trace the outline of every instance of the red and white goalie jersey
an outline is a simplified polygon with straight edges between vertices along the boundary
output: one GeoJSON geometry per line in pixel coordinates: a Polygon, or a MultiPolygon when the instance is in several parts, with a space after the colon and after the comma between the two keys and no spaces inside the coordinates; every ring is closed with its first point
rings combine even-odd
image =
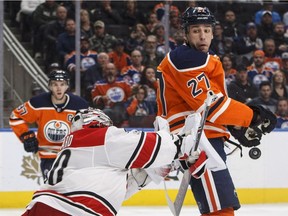
{"type": "MultiPolygon", "coordinates": [[[[127,175],[129,170],[133,168],[157,168],[171,163],[177,151],[169,133],[165,131],[151,132],[143,132],[134,130],[129,132],[112,126],[104,128],[88,128],[76,131],[66,137],[61,150],[48,174],[47,182],[42,186],[40,190],[34,193],[33,199],[27,207],[27,211],[33,207],[37,203],[43,203],[69,215],[106,215],[104,216],[116,215],[125,197],[127,186],[127,175]]],[[[45,215],[49,215],[48,211],[45,215]]]]}

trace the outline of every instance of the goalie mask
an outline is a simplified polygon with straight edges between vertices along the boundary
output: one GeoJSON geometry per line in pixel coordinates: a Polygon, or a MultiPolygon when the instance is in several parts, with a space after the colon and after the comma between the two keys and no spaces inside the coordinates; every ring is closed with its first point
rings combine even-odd
{"type": "Polygon", "coordinates": [[[100,128],[112,126],[113,124],[111,120],[102,110],[96,109],[90,107],[87,109],[82,109],[77,111],[75,116],[73,117],[72,122],[71,131],[73,132],[81,129],[88,128],[100,128]]]}

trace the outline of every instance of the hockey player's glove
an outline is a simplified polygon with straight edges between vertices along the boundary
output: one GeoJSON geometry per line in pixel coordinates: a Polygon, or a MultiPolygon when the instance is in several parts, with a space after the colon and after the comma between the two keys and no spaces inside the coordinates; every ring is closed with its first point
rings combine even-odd
{"type": "Polygon", "coordinates": [[[254,113],[252,121],[250,127],[253,128],[259,129],[262,133],[263,134],[269,133],[275,128],[277,121],[277,119],[275,115],[269,110],[268,110],[261,106],[251,105],[252,106],[248,106],[253,110],[254,113]]]}
{"type": "Polygon", "coordinates": [[[180,166],[181,164],[182,169],[187,170],[188,168],[191,174],[194,178],[198,179],[205,173],[206,169],[206,165],[208,158],[205,152],[206,151],[193,151],[189,157],[187,154],[179,158],[180,166]]]}
{"type": "Polygon", "coordinates": [[[267,110],[261,106],[256,106],[253,105],[249,106],[253,111],[254,113],[253,118],[249,127],[247,128],[237,128],[233,126],[229,126],[227,127],[230,132],[236,140],[237,139],[243,146],[247,147],[251,147],[259,145],[263,134],[269,133],[275,128],[277,121],[276,117],[271,111],[267,110]]]}
{"type": "Polygon", "coordinates": [[[34,132],[33,131],[29,131],[24,133],[20,136],[20,139],[22,142],[24,146],[25,151],[28,152],[32,152],[36,153],[38,150],[38,141],[36,137],[34,132]]]}

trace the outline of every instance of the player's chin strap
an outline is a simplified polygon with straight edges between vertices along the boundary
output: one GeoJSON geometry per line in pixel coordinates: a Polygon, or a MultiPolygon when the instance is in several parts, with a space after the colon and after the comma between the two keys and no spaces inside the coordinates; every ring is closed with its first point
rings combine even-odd
{"type": "Polygon", "coordinates": [[[226,154],[228,156],[232,155],[239,147],[240,150],[240,154],[241,158],[243,155],[242,150],[242,146],[239,144],[233,141],[228,139],[229,138],[225,138],[225,141],[231,144],[236,146],[232,151],[226,154]]]}

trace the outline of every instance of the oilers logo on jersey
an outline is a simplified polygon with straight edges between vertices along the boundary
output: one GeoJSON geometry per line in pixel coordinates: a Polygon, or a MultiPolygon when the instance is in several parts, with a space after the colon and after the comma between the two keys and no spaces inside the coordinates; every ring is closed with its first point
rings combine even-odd
{"type": "Polygon", "coordinates": [[[112,87],[114,88],[110,88],[107,92],[107,95],[112,102],[114,103],[123,101],[124,97],[125,97],[125,93],[122,88],[118,87],[112,87]]]}
{"type": "Polygon", "coordinates": [[[64,139],[65,136],[70,133],[70,128],[68,124],[66,122],[57,120],[52,120],[48,122],[47,122],[45,126],[44,127],[44,133],[45,137],[49,142],[62,143],[64,139]]]}

